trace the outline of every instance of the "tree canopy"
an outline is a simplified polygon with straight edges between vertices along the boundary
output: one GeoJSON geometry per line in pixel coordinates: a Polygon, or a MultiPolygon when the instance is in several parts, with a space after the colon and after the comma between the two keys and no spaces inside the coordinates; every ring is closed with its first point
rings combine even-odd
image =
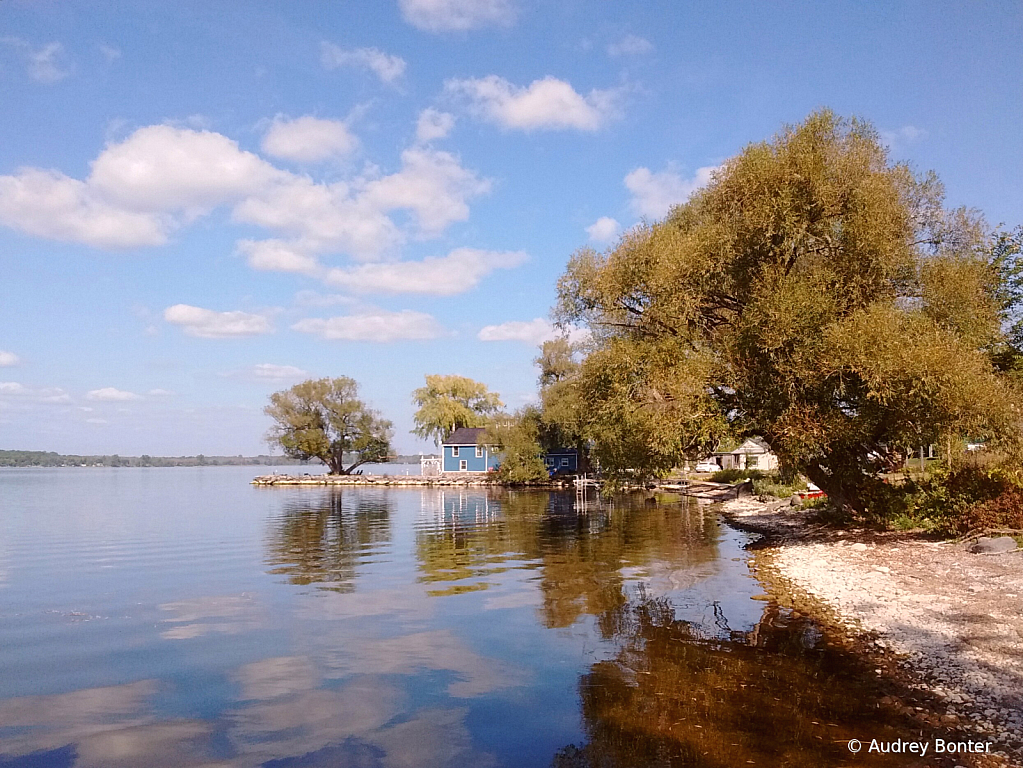
{"type": "Polygon", "coordinates": [[[905,164],[893,163],[872,126],[822,111],[766,142],[753,144],[721,166],[710,183],[660,222],[636,227],[604,254],[585,249],[574,254],[559,284],[558,320],[588,325],[595,344],[574,379],[597,456],[610,474],[634,470],[655,473],[710,451],[722,437],[762,436],[788,467],[803,472],[840,505],[860,510],[880,488],[877,476],[891,454],[905,446],[969,436],[1019,445],[1020,397],[1007,372],[1020,360],[1009,330],[1019,305],[1018,239],[992,230],[975,211],[945,208],[942,186],[934,175],[916,175],[905,164]]]}
{"type": "Polygon", "coordinates": [[[498,394],[489,391],[485,384],[458,375],[426,375],[426,386],[416,389],[412,395],[413,402],[418,408],[414,416],[415,427],[411,433],[423,438],[432,439],[438,444],[451,432],[460,427],[486,427],[488,418],[499,412],[503,405],[498,394]]]}
{"type": "Polygon", "coordinates": [[[392,424],[358,399],[358,384],[347,376],[306,381],[271,395],[270,404],[263,411],[275,421],[267,440],[280,446],[287,457],[301,459],[317,458],[328,466],[331,474],[350,474],[362,464],[385,460],[390,450],[392,424]]]}

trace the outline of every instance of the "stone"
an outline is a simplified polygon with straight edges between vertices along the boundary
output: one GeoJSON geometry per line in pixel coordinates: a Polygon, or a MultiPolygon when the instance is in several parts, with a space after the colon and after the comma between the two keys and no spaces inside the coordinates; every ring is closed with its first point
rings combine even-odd
{"type": "Polygon", "coordinates": [[[970,551],[978,554],[995,554],[1013,551],[1017,549],[1017,543],[1011,536],[1001,536],[999,537],[982,537],[971,547],[970,551]]]}
{"type": "Polygon", "coordinates": [[[855,551],[867,551],[867,545],[863,543],[859,542],[851,545],[851,549],[855,551]]]}

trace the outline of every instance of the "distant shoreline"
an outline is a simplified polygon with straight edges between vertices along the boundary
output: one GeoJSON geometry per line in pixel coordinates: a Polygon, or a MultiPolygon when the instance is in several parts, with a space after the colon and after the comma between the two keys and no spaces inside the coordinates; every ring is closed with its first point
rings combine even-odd
{"type": "MultiPolygon", "coordinates": [[[[209,456],[201,454],[193,456],[151,456],[144,454],[139,456],[59,454],[55,452],[34,451],[0,450],[0,468],[67,467],[83,468],[112,467],[144,468],[155,467],[234,466],[293,467],[305,467],[311,470],[326,470],[325,465],[309,461],[305,462],[280,456],[263,455],[251,456],[209,456]]],[[[409,465],[419,465],[421,456],[417,454],[395,456],[387,462],[378,462],[375,464],[409,465]]]]}

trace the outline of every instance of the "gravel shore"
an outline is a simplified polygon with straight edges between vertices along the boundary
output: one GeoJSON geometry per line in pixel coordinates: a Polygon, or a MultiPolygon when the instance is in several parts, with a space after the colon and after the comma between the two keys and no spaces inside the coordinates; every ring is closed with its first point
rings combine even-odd
{"type": "Polygon", "coordinates": [[[965,543],[938,541],[920,534],[830,530],[813,524],[808,514],[780,502],[772,503],[745,498],[723,503],[722,512],[733,525],[767,536],[752,561],[760,576],[777,591],[807,602],[821,619],[837,628],[872,656],[889,661],[889,667],[912,687],[928,691],[941,706],[934,714],[943,724],[977,733],[996,743],[1004,759],[999,764],[1023,766],[1023,551],[995,555],[973,554],[965,543]]]}

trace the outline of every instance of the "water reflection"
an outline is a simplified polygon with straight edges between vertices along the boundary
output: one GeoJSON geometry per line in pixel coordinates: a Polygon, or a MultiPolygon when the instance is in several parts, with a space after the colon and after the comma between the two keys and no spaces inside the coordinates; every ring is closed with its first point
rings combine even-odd
{"type": "Polygon", "coordinates": [[[874,755],[851,756],[845,744],[853,737],[894,739],[912,729],[911,723],[899,723],[871,704],[880,696],[867,670],[845,654],[825,645],[816,624],[770,606],[752,632],[728,630],[724,615],[718,623],[725,633],[710,634],[676,617],[675,607],[663,597],[621,607],[618,619],[617,652],[612,658],[595,663],[580,679],[579,688],[588,742],[562,748],[551,763],[554,768],[624,768],[628,766],[684,766],[783,765],[795,768],[854,763],[864,765],[915,765],[902,754],[892,761],[874,755]]]}
{"type": "Polygon", "coordinates": [[[540,596],[506,595],[488,602],[488,608],[511,607],[539,602],[543,623],[550,628],[570,627],[585,615],[594,616],[606,624],[604,637],[614,636],[614,612],[629,601],[626,584],[641,577],[653,589],[665,591],[687,588],[714,571],[717,554],[718,519],[689,501],[652,505],[645,496],[619,498],[613,503],[594,496],[579,498],[570,493],[507,492],[499,495],[464,491],[422,495],[422,513],[415,536],[422,583],[457,582],[441,590],[430,590],[432,596],[487,589],[490,577],[511,568],[538,569],[540,596]],[[585,514],[578,514],[575,508],[585,505],[585,514]]]}
{"type": "Polygon", "coordinates": [[[367,561],[391,539],[390,523],[393,501],[384,493],[363,492],[345,493],[337,488],[314,496],[298,495],[285,504],[279,516],[272,521],[266,543],[267,561],[273,567],[270,573],[286,575],[290,584],[325,584],[327,588],[342,592],[352,592],[359,565],[367,561]]]}
{"type": "MultiPolygon", "coordinates": [[[[699,507],[658,501],[644,494],[617,500],[542,492],[254,489],[226,474],[216,518],[206,513],[209,493],[184,496],[178,474],[148,474],[131,509],[161,509],[159,539],[123,534],[124,521],[141,518],[115,506],[109,519],[96,512],[102,543],[132,555],[134,579],[91,567],[96,551],[54,533],[81,483],[31,509],[32,519],[50,513],[44,536],[24,539],[3,594],[19,598],[0,618],[0,768],[73,768],[174,765],[230,768],[373,768],[487,766],[613,768],[629,766],[832,765],[842,762],[843,737],[896,733],[873,708],[873,679],[827,648],[815,626],[748,597],[760,592],[741,556],[745,538],[699,507]],[[70,606],[55,601],[80,573],[93,574],[70,606]],[[109,617],[106,621],[55,621],[55,612],[73,609],[109,617]],[[17,580],[35,557],[34,581],[17,580]],[[236,556],[217,558],[221,545],[236,556]]],[[[0,527],[28,518],[0,493],[0,527]]]]}

